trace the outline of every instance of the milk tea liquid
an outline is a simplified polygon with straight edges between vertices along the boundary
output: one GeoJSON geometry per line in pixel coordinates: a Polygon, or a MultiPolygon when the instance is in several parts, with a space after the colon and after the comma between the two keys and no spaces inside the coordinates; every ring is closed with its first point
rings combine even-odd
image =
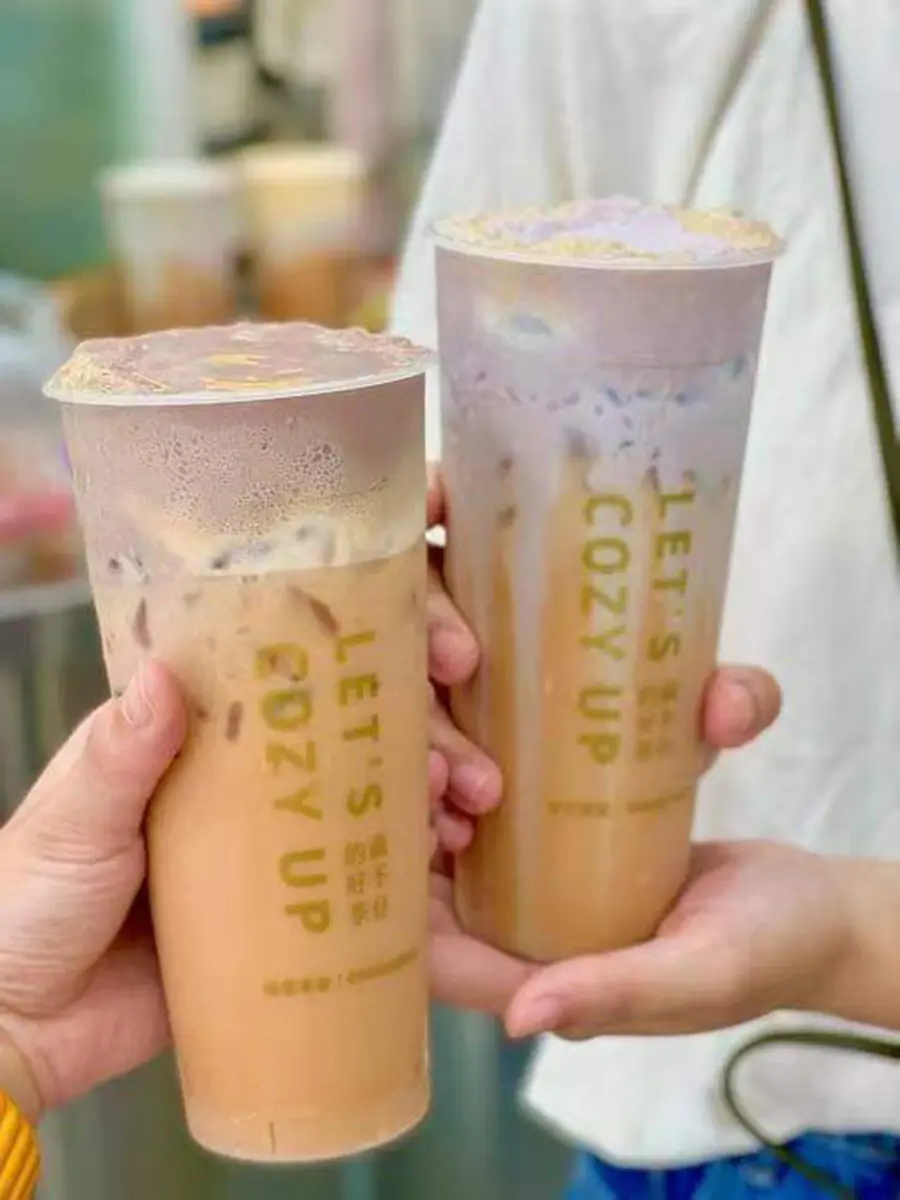
{"type": "Polygon", "coordinates": [[[334,145],[262,144],[245,151],[238,160],[256,297],[260,311],[268,321],[313,320],[328,325],[342,325],[354,301],[360,251],[360,226],[366,181],[366,166],[358,154],[346,147],[334,145]]]}
{"type": "Polygon", "coordinates": [[[146,161],[109,170],[102,178],[105,224],[115,261],[125,329],[131,333],[218,324],[232,320],[237,310],[235,263],[238,249],[233,175],[226,166],[205,160],[167,161],[146,161]]]}
{"type": "Polygon", "coordinates": [[[685,879],[696,785],[704,765],[698,711],[715,656],[774,238],[764,227],[732,218],[643,208],[630,201],[613,200],[503,218],[448,222],[439,228],[438,271],[445,471],[450,517],[448,572],[451,590],[481,640],[484,661],[474,683],[453,696],[454,715],[464,730],[493,755],[505,775],[505,801],[481,823],[474,843],[457,866],[458,913],[470,931],[512,952],[541,961],[625,946],[650,936],[685,879]]]}
{"type": "MultiPolygon", "coordinates": [[[[199,1143],[224,1155],[259,1161],[308,1161],[354,1153],[396,1137],[420,1121],[428,1105],[426,948],[427,764],[421,377],[330,395],[208,407],[67,407],[67,429],[85,516],[93,584],[111,685],[123,689],[144,656],[163,661],[175,672],[190,703],[188,744],[159,788],[148,818],[151,904],[189,1126],[199,1143]]],[[[320,334],[286,331],[202,342],[210,377],[244,375],[247,355],[305,354],[314,361],[320,334]]],[[[364,335],[321,335],[354,354],[354,337],[371,353],[364,335]]],[[[331,372],[353,368],[329,359],[331,372]]]]}

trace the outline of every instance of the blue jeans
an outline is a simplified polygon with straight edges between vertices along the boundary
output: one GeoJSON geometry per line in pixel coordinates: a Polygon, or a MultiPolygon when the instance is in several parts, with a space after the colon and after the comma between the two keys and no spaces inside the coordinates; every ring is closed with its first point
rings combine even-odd
{"type": "MultiPolygon", "coordinates": [[[[755,1153],[671,1170],[650,1171],[617,1167],[586,1154],[580,1156],[565,1200],[823,1200],[823,1191],[775,1158],[766,1150],[755,1153]]],[[[843,1184],[859,1200],[896,1200],[900,1195],[900,1138],[888,1135],[842,1136],[811,1133],[791,1142],[790,1148],[843,1184]]]]}

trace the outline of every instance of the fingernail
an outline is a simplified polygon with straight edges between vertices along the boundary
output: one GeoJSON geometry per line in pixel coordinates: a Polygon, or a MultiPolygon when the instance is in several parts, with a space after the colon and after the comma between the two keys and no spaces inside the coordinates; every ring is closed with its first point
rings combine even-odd
{"type": "Polygon", "coordinates": [[[729,722],[733,728],[735,733],[743,736],[751,733],[759,723],[759,711],[755,695],[748,685],[738,680],[729,680],[725,685],[725,699],[727,703],[729,712],[729,722]]]}
{"type": "Polygon", "coordinates": [[[465,796],[471,805],[479,810],[491,807],[497,798],[493,771],[488,767],[472,762],[465,762],[451,768],[451,784],[455,790],[465,796]]]}
{"type": "Polygon", "coordinates": [[[562,1026],[564,1015],[563,1005],[560,1000],[551,996],[543,996],[535,999],[522,1007],[521,1011],[514,1014],[507,1027],[510,1036],[517,1039],[532,1037],[542,1033],[551,1033],[562,1026]]]}
{"type": "Polygon", "coordinates": [[[153,720],[154,712],[146,694],[142,672],[139,670],[126,689],[121,699],[121,711],[126,721],[135,729],[142,729],[148,727],[153,720]]]}

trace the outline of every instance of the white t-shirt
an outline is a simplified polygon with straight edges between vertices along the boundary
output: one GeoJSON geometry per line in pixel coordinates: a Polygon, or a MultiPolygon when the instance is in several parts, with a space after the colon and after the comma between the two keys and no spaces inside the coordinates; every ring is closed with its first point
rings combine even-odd
{"type": "MultiPolygon", "coordinates": [[[[436,342],[429,223],[452,212],[614,193],[708,207],[728,204],[770,221],[787,239],[790,250],[776,268],[740,511],[720,658],[766,665],[784,684],[786,707],[777,729],[747,750],[725,756],[702,788],[698,832],[701,837],[767,836],[794,840],[822,851],[900,857],[900,586],[856,325],[831,146],[803,0],[483,0],[414,225],[396,302],[396,328],[425,343],[436,342]]],[[[720,1104],[719,1079],[728,1051],[760,1028],[797,1019],[788,1014],[724,1033],[667,1039],[601,1038],[584,1045],[545,1040],[525,1091],[529,1107],[564,1136],[620,1162],[662,1166],[741,1151],[749,1144],[720,1104]]],[[[881,328],[900,391],[900,7],[895,0],[832,0],[828,5],[852,164],[881,328]]],[[[900,1131],[900,1067],[820,1051],[773,1048],[741,1072],[742,1097],[766,1130],[781,1139],[807,1129],[900,1131]]],[[[428,450],[437,457],[440,441],[436,392],[429,392],[428,450]]]]}

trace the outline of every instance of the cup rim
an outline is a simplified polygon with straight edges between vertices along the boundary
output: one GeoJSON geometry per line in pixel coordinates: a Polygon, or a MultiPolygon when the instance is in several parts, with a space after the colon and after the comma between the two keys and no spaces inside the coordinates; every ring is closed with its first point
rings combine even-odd
{"type": "MultiPolygon", "coordinates": [[[[381,336],[397,342],[406,342],[410,358],[395,365],[388,364],[380,371],[342,377],[306,380],[296,375],[285,375],[283,381],[269,379],[256,386],[237,387],[234,391],[196,388],[169,392],[154,390],[149,379],[146,390],[78,390],[62,382],[59,371],[45,383],[43,391],[48,398],[64,405],[115,408],[226,406],[292,399],[299,400],[318,396],[368,390],[425,376],[438,359],[435,352],[404,339],[392,338],[388,335],[368,335],[374,338],[381,336]]],[[[89,353],[92,346],[107,342],[138,342],[161,335],[150,334],[131,338],[109,339],[90,339],[82,343],[76,353],[89,353]]],[[[166,330],[162,334],[198,332],[189,330],[166,330]]]]}
{"type": "Polygon", "coordinates": [[[339,182],[355,183],[363,180],[366,174],[366,163],[363,155],[351,146],[339,143],[265,142],[246,148],[237,155],[235,161],[238,172],[245,184],[261,185],[315,184],[339,182]]]}
{"type": "MultiPolygon", "coordinates": [[[[480,218],[484,213],[460,213],[435,220],[429,227],[429,233],[435,248],[466,256],[525,265],[624,273],[656,273],[725,271],[772,264],[785,252],[785,241],[766,224],[743,219],[768,230],[772,241],[759,247],[734,250],[730,256],[703,260],[624,257],[594,257],[542,252],[523,247],[502,248],[483,242],[465,240],[455,232],[463,221],[480,218]]],[[[534,210],[550,212],[563,206],[549,204],[534,206],[534,210]]],[[[678,208],[674,206],[647,204],[647,208],[678,208]]],[[[517,216],[514,210],[506,215],[517,216]]],[[[499,209],[496,216],[504,216],[499,209]]]]}
{"type": "Polygon", "coordinates": [[[112,204],[177,198],[210,196],[227,198],[233,191],[235,182],[232,164],[199,157],[193,158],[179,158],[142,159],[115,165],[102,171],[98,177],[100,190],[105,201],[112,204]]]}

